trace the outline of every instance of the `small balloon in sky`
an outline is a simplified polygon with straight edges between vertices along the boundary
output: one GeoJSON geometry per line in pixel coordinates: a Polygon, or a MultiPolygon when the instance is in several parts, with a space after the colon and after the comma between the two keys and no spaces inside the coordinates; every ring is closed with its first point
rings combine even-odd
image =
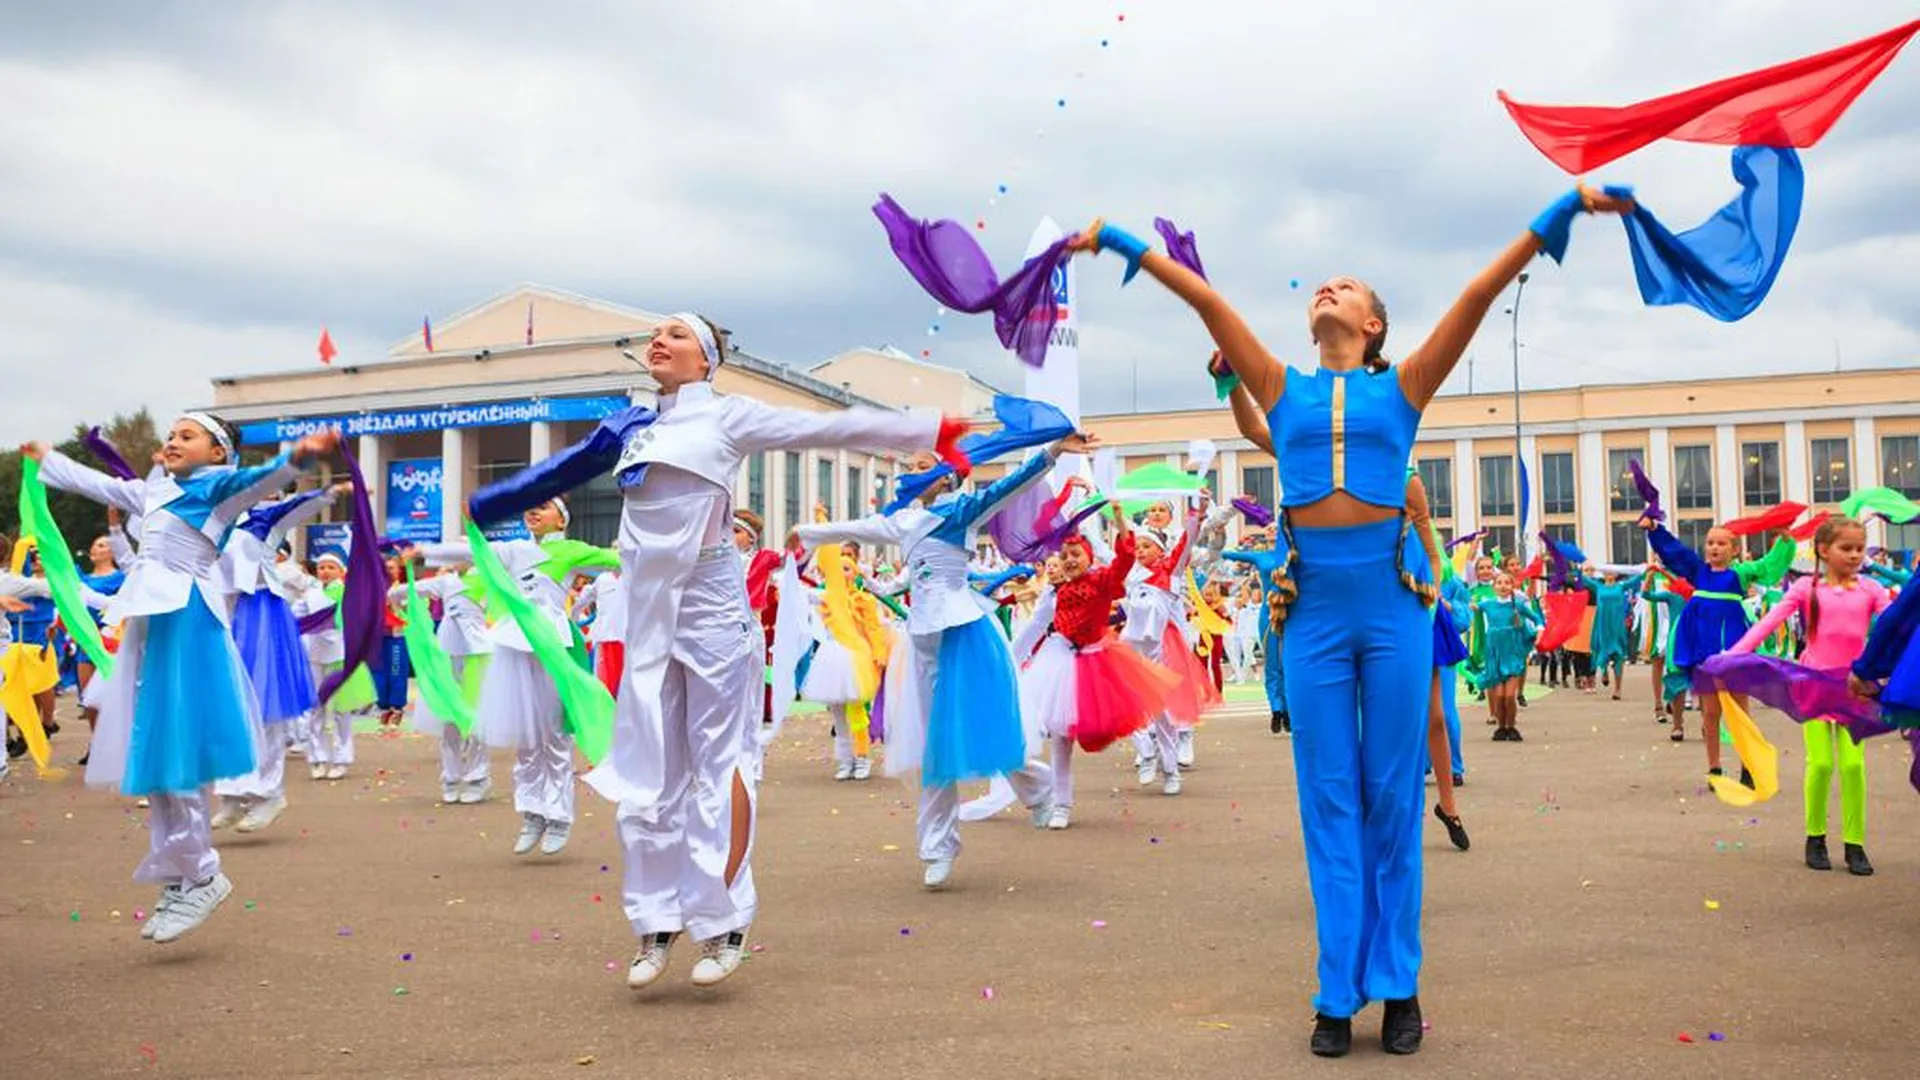
{"type": "Polygon", "coordinates": [[[1300,286],[1299,280],[1297,279],[1290,279],[1289,284],[1290,289],[1294,289],[1297,290],[1300,286]]]}
{"type": "Polygon", "coordinates": [[[1104,38],[1100,40],[1100,47],[1105,48],[1109,47],[1109,40],[1104,38]]]}
{"type": "Polygon", "coordinates": [[[931,354],[930,350],[923,349],[921,355],[924,358],[928,358],[931,354]]]}
{"type": "Polygon", "coordinates": [[[1009,190],[1008,185],[1002,183],[997,186],[997,193],[1001,195],[1007,194],[1009,190]]]}
{"type": "Polygon", "coordinates": [[[986,226],[984,219],[976,220],[976,229],[983,230],[986,226]]]}
{"type": "Polygon", "coordinates": [[[1064,108],[1066,105],[1066,98],[1059,98],[1056,103],[1057,107],[1064,108]]]}

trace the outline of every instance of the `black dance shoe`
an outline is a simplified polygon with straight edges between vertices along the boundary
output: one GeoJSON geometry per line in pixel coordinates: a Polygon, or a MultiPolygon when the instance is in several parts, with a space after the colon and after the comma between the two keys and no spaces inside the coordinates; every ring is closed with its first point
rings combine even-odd
{"type": "Polygon", "coordinates": [[[1450,842],[1458,849],[1464,852],[1470,849],[1470,839],[1465,829],[1461,818],[1457,816],[1448,816],[1438,804],[1434,808],[1434,816],[1442,823],[1448,834],[1450,842]]]}
{"type": "Polygon", "coordinates": [[[1870,876],[1874,873],[1874,869],[1869,861],[1863,846],[1854,844],[1845,844],[1843,851],[1844,857],[1849,873],[1858,876],[1870,876]]]}
{"type": "Polygon", "coordinates": [[[1386,1001],[1381,1035],[1383,1049],[1390,1055],[1410,1055],[1419,1052],[1423,1038],[1423,1027],[1418,997],[1411,997],[1407,999],[1386,1001]]]}
{"type": "Polygon", "coordinates": [[[1819,871],[1830,871],[1832,867],[1824,834],[1818,836],[1807,836],[1805,848],[1805,861],[1808,868],[1819,871]]]}
{"type": "Polygon", "coordinates": [[[1315,1026],[1310,1042],[1310,1051],[1316,1056],[1331,1058],[1345,1057],[1350,1051],[1352,1043],[1352,1023],[1350,1018],[1337,1019],[1316,1013],[1315,1026]]]}

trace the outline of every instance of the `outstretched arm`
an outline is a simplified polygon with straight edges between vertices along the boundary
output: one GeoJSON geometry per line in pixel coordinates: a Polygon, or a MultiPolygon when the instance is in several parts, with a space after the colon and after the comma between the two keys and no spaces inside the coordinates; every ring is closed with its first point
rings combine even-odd
{"type": "Polygon", "coordinates": [[[1256,447],[1271,455],[1275,454],[1271,433],[1265,417],[1243,381],[1232,390],[1229,396],[1230,407],[1237,428],[1243,437],[1247,439],[1256,447]]]}

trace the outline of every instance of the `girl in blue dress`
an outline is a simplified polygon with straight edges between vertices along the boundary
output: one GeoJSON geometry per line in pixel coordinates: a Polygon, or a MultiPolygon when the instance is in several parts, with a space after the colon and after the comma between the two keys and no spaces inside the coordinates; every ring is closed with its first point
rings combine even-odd
{"type": "Polygon", "coordinates": [[[263,496],[292,484],[304,464],[338,446],[337,432],[316,432],[262,466],[235,467],[237,436],[228,424],[204,412],[191,412],[174,421],[161,452],[163,469],[146,478],[120,481],[34,442],[21,447],[22,454],[39,462],[46,486],[73,492],[142,517],[138,555],[105,617],[125,626],[113,673],[101,688],[97,729],[86,773],[87,783],[150,799],[150,847],[134,878],[163,885],[161,895],[140,933],[156,943],[171,942],[201,924],[233,891],[211,839],[209,786],[216,780],[246,774],[255,767],[253,729],[259,707],[227,625],[232,607],[230,584],[220,565],[221,550],[239,515],[263,496]]]}

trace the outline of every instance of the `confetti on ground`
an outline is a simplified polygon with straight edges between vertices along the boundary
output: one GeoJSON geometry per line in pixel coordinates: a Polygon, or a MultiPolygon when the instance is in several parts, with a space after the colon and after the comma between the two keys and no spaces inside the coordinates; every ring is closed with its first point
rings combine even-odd
{"type": "Polygon", "coordinates": [[[1725,1041],[1726,1037],[1723,1033],[1717,1032],[1710,1032],[1708,1037],[1711,1042],[1721,1042],[1725,1041]]]}
{"type": "Polygon", "coordinates": [[[342,937],[348,937],[352,936],[352,930],[347,927],[340,927],[337,932],[337,936],[342,937]]]}
{"type": "Polygon", "coordinates": [[[138,1048],[140,1054],[146,1057],[150,1065],[157,1065],[157,1048],[150,1044],[143,1044],[138,1048]]]}
{"type": "Polygon", "coordinates": [[[76,923],[80,921],[81,917],[79,909],[76,908],[69,912],[69,920],[76,923]]]}
{"type": "Polygon", "coordinates": [[[1693,1044],[1695,1039],[1688,1033],[1683,1031],[1678,1034],[1677,1038],[1679,1042],[1687,1044],[1693,1044]]]}
{"type": "Polygon", "coordinates": [[[617,961],[609,960],[605,964],[606,970],[610,972],[616,971],[618,967],[617,961]]]}
{"type": "Polygon", "coordinates": [[[602,903],[602,895],[597,893],[592,895],[591,900],[594,903],[602,903]]]}
{"type": "Polygon", "coordinates": [[[1213,1021],[1200,1021],[1199,1026],[1205,1029],[1212,1030],[1231,1030],[1231,1024],[1225,1022],[1213,1021]]]}
{"type": "Polygon", "coordinates": [[[902,927],[899,932],[900,936],[910,936],[911,932],[910,928],[902,927]]]}
{"type": "Polygon", "coordinates": [[[410,993],[407,988],[403,986],[397,986],[393,988],[392,994],[397,997],[402,996],[406,996],[410,993]]]}
{"type": "Polygon", "coordinates": [[[252,911],[257,909],[257,901],[249,900],[243,903],[244,910],[252,911]]]}
{"type": "Polygon", "coordinates": [[[585,1055],[575,1059],[576,1066],[590,1066],[596,1063],[595,1055],[585,1055]]]}
{"type": "Polygon", "coordinates": [[[990,1002],[994,1000],[995,994],[993,987],[989,986],[983,988],[981,992],[981,996],[984,1001],[990,1002]]]}
{"type": "Polygon", "coordinates": [[[895,844],[884,844],[881,848],[881,852],[896,852],[900,850],[899,845],[895,844]]]}
{"type": "Polygon", "coordinates": [[[401,954],[400,959],[404,962],[411,962],[414,958],[414,954],[410,952],[401,954]]]}
{"type": "Polygon", "coordinates": [[[118,919],[122,914],[118,909],[110,910],[110,918],[118,919]]]}
{"type": "Polygon", "coordinates": [[[1093,920],[1091,923],[1092,928],[1099,929],[1103,929],[1109,924],[1104,920],[1093,920]]]}
{"type": "Polygon", "coordinates": [[[749,947],[749,952],[752,953],[757,954],[765,951],[766,946],[762,944],[754,944],[749,947]]]}
{"type": "Polygon", "coordinates": [[[1709,898],[1704,901],[1705,908],[1709,911],[1716,911],[1720,909],[1721,905],[1719,901],[1709,898]]]}
{"type": "Polygon", "coordinates": [[[145,917],[145,913],[143,909],[135,909],[133,913],[133,919],[136,921],[142,921],[145,917]]]}

